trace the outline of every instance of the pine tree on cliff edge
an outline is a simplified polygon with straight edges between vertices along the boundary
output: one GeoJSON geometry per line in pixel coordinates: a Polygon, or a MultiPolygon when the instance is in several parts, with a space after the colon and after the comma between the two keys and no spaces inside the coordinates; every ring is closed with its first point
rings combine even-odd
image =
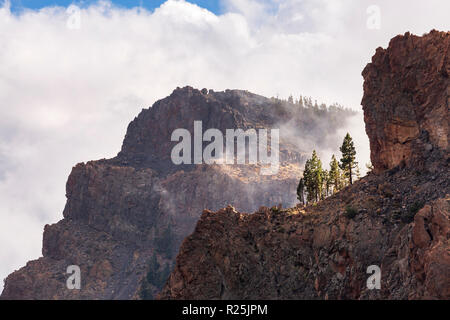
{"type": "Polygon", "coordinates": [[[330,169],[329,176],[330,182],[333,188],[333,193],[334,193],[340,190],[342,186],[341,175],[341,171],[339,165],[339,163],[336,158],[334,154],[333,153],[332,158],[330,164],[330,169]]]}
{"type": "Polygon", "coordinates": [[[345,176],[349,179],[349,183],[352,184],[353,182],[352,176],[353,174],[353,169],[357,166],[357,162],[355,161],[356,151],[351,137],[348,132],[345,137],[342,145],[340,148],[341,154],[342,152],[342,157],[340,160],[340,166],[343,171],[345,176]]]}
{"type": "Polygon", "coordinates": [[[321,199],[322,195],[323,187],[323,171],[321,162],[315,150],[314,150],[312,154],[312,158],[306,161],[305,168],[303,176],[307,194],[307,200],[313,202],[317,202],[321,199]]]}

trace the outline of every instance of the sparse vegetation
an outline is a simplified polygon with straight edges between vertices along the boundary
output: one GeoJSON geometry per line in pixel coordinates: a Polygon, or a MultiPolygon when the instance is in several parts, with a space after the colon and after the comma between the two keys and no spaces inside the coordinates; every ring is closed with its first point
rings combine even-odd
{"type": "Polygon", "coordinates": [[[171,270],[169,263],[165,264],[164,269],[161,270],[161,266],[155,254],[153,254],[150,260],[148,267],[146,276],[143,281],[141,285],[140,296],[143,300],[152,300],[153,298],[152,290],[152,286],[158,288],[156,289],[161,290],[170,274],[171,270]]]}
{"type": "Polygon", "coordinates": [[[339,163],[334,154],[332,156],[330,166],[330,170],[323,170],[322,163],[315,150],[313,150],[312,157],[306,161],[303,176],[300,180],[297,189],[297,198],[303,205],[307,202],[313,204],[335,193],[343,188],[347,185],[353,183],[353,176],[360,178],[359,168],[355,159],[356,153],[352,139],[348,132],[340,149],[342,153],[342,157],[339,163]]]}
{"type": "Polygon", "coordinates": [[[306,161],[305,168],[303,176],[305,183],[307,194],[307,200],[311,202],[318,202],[322,198],[323,182],[323,173],[322,164],[315,150],[313,149],[312,158],[306,161]]]}
{"type": "Polygon", "coordinates": [[[409,207],[408,211],[413,214],[415,214],[421,209],[424,207],[424,203],[421,201],[417,201],[415,202],[409,207]]]}
{"type": "Polygon", "coordinates": [[[340,169],[339,164],[334,154],[333,154],[331,159],[330,166],[329,178],[332,190],[332,194],[338,191],[343,187],[343,183],[342,174],[340,169]]]}
{"type": "Polygon", "coordinates": [[[272,206],[270,210],[274,213],[280,213],[281,211],[279,207],[276,206],[272,206]]]}
{"type": "Polygon", "coordinates": [[[352,219],[358,214],[358,210],[353,207],[349,205],[347,206],[346,206],[344,214],[348,219],[352,219]]]}
{"type": "Polygon", "coordinates": [[[387,182],[380,184],[378,187],[379,192],[384,196],[388,198],[392,198],[394,196],[394,192],[393,188],[391,184],[387,182]]]}
{"type": "Polygon", "coordinates": [[[424,203],[420,201],[416,201],[409,207],[406,213],[407,214],[402,215],[401,220],[405,223],[409,223],[413,221],[415,216],[419,210],[423,208],[424,204],[424,203]]]}

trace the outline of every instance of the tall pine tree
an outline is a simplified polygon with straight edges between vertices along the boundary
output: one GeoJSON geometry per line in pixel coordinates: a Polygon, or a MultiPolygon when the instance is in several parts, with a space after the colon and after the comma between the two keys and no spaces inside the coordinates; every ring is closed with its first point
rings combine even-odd
{"type": "Polygon", "coordinates": [[[340,166],[343,171],[345,176],[349,179],[350,184],[354,183],[352,177],[353,173],[353,169],[357,166],[357,162],[355,161],[356,151],[351,137],[348,132],[345,137],[342,145],[340,148],[342,155],[340,166]]]}
{"type": "Polygon", "coordinates": [[[308,201],[316,202],[320,200],[322,194],[323,186],[323,174],[322,165],[320,160],[315,150],[314,150],[312,154],[312,158],[307,160],[305,165],[304,176],[304,181],[307,193],[307,197],[308,201]]]}
{"type": "Polygon", "coordinates": [[[323,198],[324,198],[328,197],[330,193],[330,188],[331,184],[330,175],[328,170],[323,170],[323,194],[322,192],[323,198]]]}
{"type": "Polygon", "coordinates": [[[332,158],[330,164],[330,170],[329,174],[330,184],[332,185],[333,189],[333,193],[336,192],[340,190],[342,185],[341,178],[341,174],[339,164],[334,154],[333,153],[332,158]]]}

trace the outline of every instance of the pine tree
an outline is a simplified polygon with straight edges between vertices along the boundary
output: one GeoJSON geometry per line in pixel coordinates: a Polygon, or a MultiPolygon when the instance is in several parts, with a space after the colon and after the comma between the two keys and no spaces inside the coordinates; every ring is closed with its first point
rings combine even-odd
{"type": "Polygon", "coordinates": [[[299,99],[298,102],[301,108],[302,107],[303,109],[304,106],[303,97],[301,94],[299,99]]]}
{"type": "Polygon", "coordinates": [[[331,187],[329,171],[327,170],[323,170],[323,194],[322,192],[323,198],[324,198],[328,197],[330,193],[330,185],[331,187]]]}
{"type": "Polygon", "coordinates": [[[293,97],[291,94],[288,98],[288,102],[289,104],[293,104],[294,102],[293,97]]]}
{"type": "Polygon", "coordinates": [[[333,153],[332,158],[330,164],[330,170],[329,175],[330,183],[333,187],[333,193],[339,191],[341,188],[341,174],[339,164],[334,154],[333,153]]]}
{"type": "Polygon", "coordinates": [[[345,137],[342,145],[340,148],[340,150],[342,154],[341,162],[340,166],[344,173],[345,177],[349,179],[349,183],[352,184],[353,182],[352,176],[353,174],[353,170],[356,166],[358,162],[355,161],[356,151],[351,137],[348,132],[345,137]]]}
{"type": "Polygon", "coordinates": [[[312,201],[315,202],[319,201],[322,195],[323,185],[323,174],[322,165],[320,160],[315,150],[314,150],[312,154],[312,158],[307,160],[305,166],[304,177],[304,181],[307,192],[307,197],[308,201],[312,201]]]}
{"type": "Polygon", "coordinates": [[[297,198],[303,205],[305,204],[304,189],[305,187],[304,180],[305,179],[301,178],[298,185],[297,190],[297,198]]]}

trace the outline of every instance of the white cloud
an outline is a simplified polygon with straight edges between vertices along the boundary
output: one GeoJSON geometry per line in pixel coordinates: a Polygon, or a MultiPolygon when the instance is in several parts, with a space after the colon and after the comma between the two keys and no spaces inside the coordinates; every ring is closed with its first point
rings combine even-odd
{"type": "Polygon", "coordinates": [[[420,34],[435,28],[448,30],[449,1],[392,1],[326,0],[246,1],[224,0],[223,4],[228,13],[219,16],[186,2],[170,0],[154,11],[119,9],[106,2],[84,8],[81,13],[80,29],[68,29],[66,8],[57,7],[25,12],[18,16],[11,14],[6,6],[0,9],[0,272],[0,279],[40,254],[42,231],[45,223],[54,223],[60,219],[65,201],[65,182],[72,166],[81,161],[114,156],[120,148],[127,125],[142,108],[167,95],[177,86],[189,85],[216,89],[239,88],[268,96],[309,95],[329,103],[336,102],[358,109],[362,93],[362,70],[378,46],[386,46],[391,37],[408,30],[420,34]],[[366,29],[366,9],[372,3],[381,7],[381,30],[366,29]]]}

